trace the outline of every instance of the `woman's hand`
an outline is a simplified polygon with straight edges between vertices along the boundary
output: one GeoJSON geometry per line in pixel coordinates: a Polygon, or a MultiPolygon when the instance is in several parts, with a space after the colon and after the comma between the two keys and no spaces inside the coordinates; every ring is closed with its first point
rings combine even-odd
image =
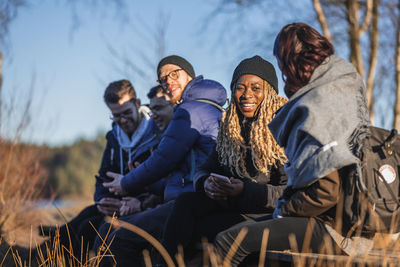
{"type": "Polygon", "coordinates": [[[223,200],[227,198],[227,194],[223,191],[220,190],[216,185],[215,181],[213,181],[212,176],[210,176],[205,180],[204,185],[204,190],[207,196],[212,199],[217,200],[223,200]]]}
{"type": "Polygon", "coordinates": [[[231,196],[235,196],[239,195],[243,192],[244,184],[240,179],[236,179],[232,177],[230,179],[230,183],[225,182],[218,179],[213,178],[213,180],[215,181],[216,187],[221,191],[219,192],[224,192],[226,195],[231,196]]]}
{"type": "Polygon", "coordinates": [[[216,177],[210,175],[205,181],[204,184],[204,190],[207,196],[213,199],[217,200],[221,199],[225,199],[229,196],[236,196],[242,193],[243,192],[244,184],[240,179],[236,179],[232,177],[230,178],[230,182],[227,182],[216,177]]]}

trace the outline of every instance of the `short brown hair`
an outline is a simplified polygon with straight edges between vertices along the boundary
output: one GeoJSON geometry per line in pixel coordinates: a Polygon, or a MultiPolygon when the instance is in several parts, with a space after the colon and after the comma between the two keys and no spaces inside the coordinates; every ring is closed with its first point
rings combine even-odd
{"type": "Polygon", "coordinates": [[[285,84],[285,92],[287,96],[291,96],[299,89],[308,83],[316,67],[318,67],[325,59],[334,53],[334,48],[327,38],[322,35],[316,30],[308,25],[303,23],[293,23],[284,26],[276,38],[274,46],[274,54],[278,61],[282,72],[282,77],[285,84]]]}
{"type": "Polygon", "coordinates": [[[115,81],[109,84],[106,89],[104,95],[104,100],[106,104],[111,103],[118,103],[118,102],[121,98],[127,94],[129,95],[132,100],[136,100],[136,93],[134,88],[132,84],[127,80],[118,80],[120,81],[115,81]]]}

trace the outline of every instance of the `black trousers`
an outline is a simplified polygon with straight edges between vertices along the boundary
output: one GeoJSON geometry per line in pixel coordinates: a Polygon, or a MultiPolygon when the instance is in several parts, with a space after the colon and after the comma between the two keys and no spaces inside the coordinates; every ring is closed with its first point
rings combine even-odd
{"type": "Polygon", "coordinates": [[[99,212],[96,205],[91,205],[82,210],[79,214],[66,224],[62,225],[59,230],[60,235],[59,238],[60,245],[64,246],[69,250],[71,245],[74,254],[76,258],[80,259],[81,252],[85,256],[87,251],[91,249],[95,240],[97,235],[96,231],[104,221],[104,215],[99,212]]]}
{"type": "MultiPolygon", "coordinates": [[[[98,237],[95,242],[94,249],[97,250],[100,248],[109,246],[110,253],[103,258],[99,266],[114,266],[116,263],[118,267],[131,267],[144,265],[142,250],[146,249],[150,250],[152,247],[148,241],[137,234],[125,228],[110,228],[110,223],[104,223],[100,228],[99,232],[102,237],[103,241],[98,237]]],[[[174,201],[170,201],[151,209],[118,218],[118,219],[134,225],[144,230],[158,240],[161,239],[163,228],[168,216],[172,209],[174,201]]]]}
{"type": "MultiPolygon", "coordinates": [[[[190,192],[182,194],[175,200],[175,204],[167,220],[163,233],[162,243],[172,258],[174,259],[177,252],[177,246],[181,244],[185,250],[191,245],[201,241],[201,237],[206,237],[209,242],[213,241],[215,237],[219,232],[245,220],[245,218],[236,210],[223,205],[219,202],[211,199],[200,193],[190,192]]],[[[185,255],[188,255],[188,251],[185,251],[185,255]]]]}
{"type": "Polygon", "coordinates": [[[238,266],[248,255],[256,253],[260,251],[264,230],[269,229],[269,233],[266,250],[275,250],[280,251],[289,250],[293,250],[289,240],[290,235],[294,235],[298,251],[303,251],[304,240],[309,240],[304,249],[308,249],[308,252],[321,253],[328,253],[323,250],[323,245],[329,246],[334,254],[343,254],[341,250],[330,236],[325,227],[323,222],[314,218],[298,217],[284,217],[282,218],[256,222],[244,222],[234,226],[218,234],[215,240],[215,245],[220,258],[224,260],[228,252],[241,230],[247,228],[247,233],[230,262],[232,266],[238,266]],[[306,230],[311,226],[310,230],[306,230]]]}

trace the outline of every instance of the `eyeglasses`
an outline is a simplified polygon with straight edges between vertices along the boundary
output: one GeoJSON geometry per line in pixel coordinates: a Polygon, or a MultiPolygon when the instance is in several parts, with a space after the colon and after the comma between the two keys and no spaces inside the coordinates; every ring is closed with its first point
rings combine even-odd
{"type": "Polygon", "coordinates": [[[163,87],[167,82],[168,78],[168,77],[172,79],[173,80],[177,80],[179,78],[179,74],[178,72],[184,69],[179,69],[172,71],[166,75],[159,78],[161,79],[157,80],[163,87]]]}
{"type": "MultiPolygon", "coordinates": [[[[112,113],[112,116],[111,114],[110,119],[116,122],[120,120],[122,117],[126,119],[132,115],[133,114],[132,107],[129,108],[119,113],[112,113]]],[[[135,99],[131,99],[130,102],[134,104],[135,100],[136,101],[135,99]]]]}

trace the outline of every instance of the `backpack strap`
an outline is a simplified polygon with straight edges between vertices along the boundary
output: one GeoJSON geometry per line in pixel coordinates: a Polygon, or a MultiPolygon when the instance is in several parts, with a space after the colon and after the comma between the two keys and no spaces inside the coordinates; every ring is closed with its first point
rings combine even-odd
{"type": "MultiPolygon", "coordinates": [[[[190,182],[193,181],[194,176],[196,168],[195,155],[195,151],[199,152],[202,155],[207,157],[207,154],[200,150],[192,149],[190,153],[191,153],[191,166],[189,180],[190,182]]],[[[215,107],[221,111],[222,112],[225,110],[218,104],[210,100],[204,99],[196,99],[196,101],[197,101],[209,104],[215,107]]],[[[182,187],[184,187],[186,183],[185,179],[183,177],[182,179],[182,187]]]]}
{"type": "Polygon", "coordinates": [[[213,101],[205,99],[196,99],[196,101],[203,102],[211,105],[214,106],[222,112],[225,110],[222,108],[223,107],[213,101]]]}
{"type": "Polygon", "coordinates": [[[182,177],[182,187],[184,187],[185,186],[187,182],[192,182],[193,180],[196,169],[196,159],[195,157],[196,153],[194,152],[197,152],[206,157],[207,157],[207,154],[200,150],[192,149],[190,153],[191,159],[191,163],[189,179],[187,180],[186,181],[184,177],[182,177]]]}

